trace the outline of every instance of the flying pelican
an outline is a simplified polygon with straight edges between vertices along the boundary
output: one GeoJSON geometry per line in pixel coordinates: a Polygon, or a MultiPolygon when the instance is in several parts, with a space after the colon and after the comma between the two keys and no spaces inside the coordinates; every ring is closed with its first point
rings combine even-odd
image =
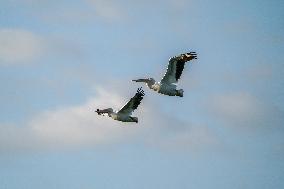
{"type": "Polygon", "coordinates": [[[183,97],[183,89],[179,89],[179,90],[176,89],[178,80],[180,79],[185,63],[191,60],[196,59],[197,59],[197,55],[196,52],[188,52],[190,53],[181,54],[170,59],[169,62],[166,74],[164,76],[160,82],[156,82],[154,78],[140,79],[133,80],[131,81],[140,82],[145,82],[148,87],[153,90],[158,92],[159,93],[170,96],[176,96],[183,97]]]}
{"type": "Polygon", "coordinates": [[[138,123],[138,118],[136,117],[131,117],[132,112],[138,107],[142,100],[144,95],[145,95],[144,92],[141,87],[140,89],[139,87],[134,97],[131,98],[129,102],[125,105],[118,111],[114,112],[112,108],[109,108],[101,110],[98,109],[94,112],[97,112],[99,116],[100,115],[108,114],[108,116],[115,120],[125,122],[134,122],[138,123]]]}

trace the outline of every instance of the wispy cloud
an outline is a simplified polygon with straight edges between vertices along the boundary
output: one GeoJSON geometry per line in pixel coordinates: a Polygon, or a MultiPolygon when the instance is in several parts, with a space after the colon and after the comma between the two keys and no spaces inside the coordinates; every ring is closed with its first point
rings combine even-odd
{"type": "Polygon", "coordinates": [[[70,2],[67,7],[65,3],[59,2],[46,1],[40,2],[32,0],[25,3],[30,7],[33,12],[30,13],[48,22],[48,24],[53,24],[60,23],[61,25],[72,24],[75,22],[78,24],[86,23],[93,23],[98,20],[101,20],[107,22],[113,22],[120,21],[127,18],[127,9],[122,6],[120,2],[111,0],[106,1],[102,0],[94,0],[74,1],[70,2]]]}
{"type": "Polygon", "coordinates": [[[118,20],[124,17],[125,17],[124,11],[125,11],[120,5],[120,4],[115,1],[111,0],[107,1],[103,0],[89,0],[90,4],[94,7],[95,11],[95,14],[100,17],[110,21],[114,20],[118,20]]]}
{"type": "Polygon", "coordinates": [[[39,57],[40,57],[44,48],[44,44],[43,39],[39,36],[27,30],[19,29],[11,29],[3,28],[1,29],[0,30],[0,64],[17,64],[30,62],[34,60],[39,57]]]}
{"type": "Polygon", "coordinates": [[[282,112],[272,104],[270,104],[266,101],[261,101],[255,96],[247,92],[236,92],[234,93],[225,93],[214,95],[208,98],[209,100],[207,103],[207,108],[210,112],[210,114],[214,116],[219,120],[223,121],[226,124],[224,125],[236,128],[240,128],[253,129],[257,128],[261,130],[260,128],[268,128],[271,130],[274,128],[278,128],[283,120],[282,112]]]}
{"type": "Polygon", "coordinates": [[[41,35],[28,30],[16,28],[11,29],[9,28],[2,28],[0,31],[0,65],[9,65],[30,64],[43,58],[49,56],[50,58],[54,57],[55,58],[74,59],[78,58],[82,59],[84,55],[82,49],[78,43],[73,40],[67,40],[62,38],[65,38],[61,36],[57,37],[46,35],[41,35]]]}
{"type": "Polygon", "coordinates": [[[111,23],[124,21],[141,21],[140,17],[138,20],[137,19],[138,17],[146,12],[152,15],[162,11],[168,19],[169,22],[173,22],[175,25],[178,21],[170,16],[168,15],[178,15],[181,10],[188,9],[187,0],[181,0],[175,1],[171,0],[161,1],[155,1],[155,2],[147,0],[142,2],[136,2],[120,0],[94,0],[74,1],[68,2],[68,6],[63,2],[53,1],[42,0],[44,1],[26,0],[23,2],[16,2],[19,4],[24,4],[28,6],[31,10],[33,15],[43,19],[43,21],[48,21],[49,24],[59,23],[63,25],[70,24],[74,24],[75,21],[78,25],[86,22],[94,24],[93,23],[99,20],[111,23]],[[137,15],[138,12],[142,14],[137,15]]]}

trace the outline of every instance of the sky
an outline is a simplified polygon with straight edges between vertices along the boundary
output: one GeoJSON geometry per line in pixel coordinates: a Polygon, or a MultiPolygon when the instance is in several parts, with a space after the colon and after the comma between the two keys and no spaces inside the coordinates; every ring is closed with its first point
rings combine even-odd
{"type": "Polygon", "coordinates": [[[213,189],[251,189],[284,188],[284,53],[284,2],[279,0],[265,1],[248,0],[230,1],[188,0],[140,1],[116,0],[0,0],[0,6],[0,159],[0,188],[7,189],[123,189],[169,189],[180,188],[213,189]],[[178,88],[184,89],[184,98],[159,95],[143,85],[146,95],[138,109],[133,114],[139,118],[139,124],[117,122],[106,117],[98,116],[94,111],[98,108],[121,108],[135,93],[140,84],[131,82],[132,79],[152,77],[158,81],[165,73],[169,58],[189,51],[197,51],[198,59],[186,64],[178,88]]]}

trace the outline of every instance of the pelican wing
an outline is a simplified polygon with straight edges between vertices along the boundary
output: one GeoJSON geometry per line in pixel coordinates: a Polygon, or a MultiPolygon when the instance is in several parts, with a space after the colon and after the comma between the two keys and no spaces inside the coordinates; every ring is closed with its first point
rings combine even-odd
{"type": "Polygon", "coordinates": [[[181,76],[184,68],[185,63],[193,59],[197,59],[196,53],[194,52],[189,52],[191,53],[182,54],[178,56],[174,57],[169,60],[169,62],[166,74],[164,76],[161,81],[161,84],[173,84],[177,83],[181,76]]]}
{"type": "Polygon", "coordinates": [[[142,100],[144,95],[145,95],[143,90],[141,89],[143,88],[138,88],[137,92],[134,97],[131,98],[130,101],[119,110],[118,113],[125,114],[130,116],[135,109],[137,109],[137,108],[140,104],[142,100]]]}

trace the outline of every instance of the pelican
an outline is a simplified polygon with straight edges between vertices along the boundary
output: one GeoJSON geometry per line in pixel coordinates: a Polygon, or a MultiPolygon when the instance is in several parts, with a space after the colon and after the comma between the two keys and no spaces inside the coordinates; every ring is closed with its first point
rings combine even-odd
{"type": "Polygon", "coordinates": [[[144,82],[151,89],[158,92],[159,93],[170,96],[176,96],[183,97],[183,89],[181,89],[177,90],[177,83],[181,76],[185,63],[191,60],[196,59],[197,59],[197,55],[196,52],[191,52],[187,53],[181,54],[180,55],[170,58],[168,66],[167,71],[164,76],[160,82],[156,82],[154,78],[140,79],[136,79],[131,81],[138,82],[144,82]]]}
{"type": "Polygon", "coordinates": [[[118,121],[127,122],[134,122],[138,123],[138,118],[136,117],[131,117],[132,112],[138,107],[142,100],[144,95],[145,95],[144,92],[141,87],[140,89],[139,87],[134,97],[131,98],[129,102],[125,105],[118,111],[114,112],[112,108],[109,108],[101,110],[97,109],[98,110],[94,111],[98,113],[98,115],[102,115],[106,114],[113,119],[118,121]]]}

